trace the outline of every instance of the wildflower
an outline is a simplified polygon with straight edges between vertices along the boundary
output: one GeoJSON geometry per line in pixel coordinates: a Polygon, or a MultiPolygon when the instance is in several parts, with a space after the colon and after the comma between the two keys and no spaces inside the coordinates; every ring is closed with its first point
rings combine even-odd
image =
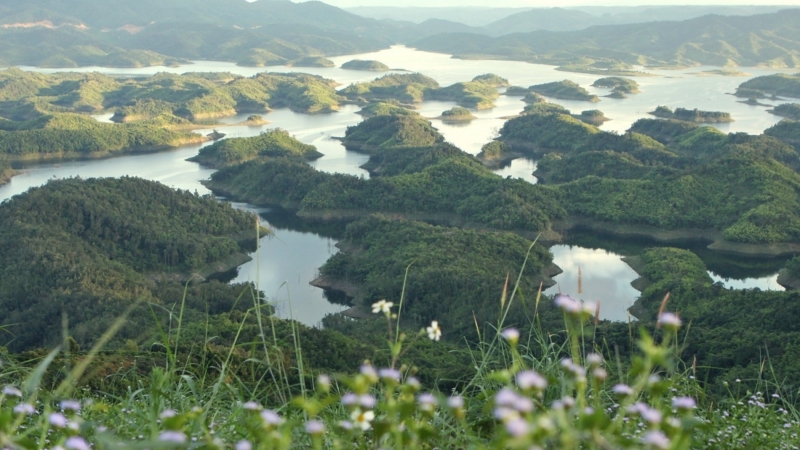
{"type": "Polygon", "coordinates": [[[166,409],[159,416],[162,420],[174,417],[177,415],[176,411],[171,409],[166,409]]]}
{"type": "Polygon", "coordinates": [[[650,408],[646,403],[638,402],[628,407],[628,412],[634,414],[638,414],[646,421],[651,424],[656,424],[660,423],[662,419],[662,415],[660,411],[650,408]]]}
{"type": "Polygon", "coordinates": [[[429,412],[433,411],[436,405],[436,398],[432,394],[428,393],[422,393],[417,398],[421,410],[429,412]]]}
{"type": "Polygon", "coordinates": [[[642,439],[642,442],[647,445],[649,445],[658,449],[668,449],[671,444],[669,439],[663,432],[659,431],[651,431],[646,433],[642,439]]]}
{"type": "Polygon", "coordinates": [[[366,377],[371,383],[376,383],[378,380],[378,374],[372,366],[368,364],[363,364],[360,368],[360,373],[366,377]]]}
{"type": "Polygon", "coordinates": [[[355,405],[358,401],[358,397],[356,394],[352,393],[346,393],[341,399],[342,404],[346,406],[350,406],[355,405]]]}
{"type": "Polygon", "coordinates": [[[331,380],[329,376],[324,374],[322,374],[318,376],[317,380],[317,384],[322,390],[326,391],[326,392],[330,390],[331,384],[331,380]]]}
{"type": "Polygon", "coordinates": [[[498,420],[504,422],[504,423],[515,419],[520,417],[519,413],[515,410],[511,408],[505,407],[497,407],[494,411],[494,417],[498,420]]]}
{"type": "Polygon", "coordinates": [[[514,403],[514,409],[520,412],[525,413],[533,411],[533,402],[529,398],[523,397],[519,397],[514,403]]]}
{"type": "Polygon", "coordinates": [[[694,399],[690,397],[676,397],[672,399],[672,407],[678,410],[690,410],[696,408],[696,403],[694,399]]]}
{"type": "Polygon", "coordinates": [[[263,410],[260,415],[263,421],[266,425],[273,426],[277,426],[283,423],[283,419],[275,412],[271,410],[263,410]]]}
{"type": "Polygon", "coordinates": [[[385,300],[381,300],[377,302],[372,304],[372,313],[380,313],[389,314],[393,306],[393,302],[388,302],[385,300]]]}
{"type": "Polygon", "coordinates": [[[355,424],[364,431],[368,430],[371,426],[371,423],[375,416],[374,412],[370,410],[364,411],[357,408],[351,413],[351,418],[355,424]]]}
{"type": "Polygon", "coordinates": [[[537,372],[528,370],[520,372],[516,375],[516,383],[519,388],[525,391],[528,391],[533,389],[537,391],[543,391],[547,386],[547,380],[537,372]]]}
{"type": "Polygon", "coordinates": [[[397,370],[392,368],[383,368],[378,371],[380,377],[388,380],[399,381],[401,377],[401,373],[397,370]]]}
{"type": "Polygon", "coordinates": [[[34,414],[35,410],[34,406],[30,404],[24,403],[20,403],[13,408],[13,411],[18,414],[29,415],[34,414]]]}
{"type": "Polygon", "coordinates": [[[322,422],[315,420],[311,420],[306,423],[305,429],[308,434],[315,435],[322,435],[325,431],[325,426],[322,422]]]}
{"type": "Polygon", "coordinates": [[[248,401],[242,405],[243,409],[253,411],[261,410],[262,409],[261,405],[254,401],[248,401]]]}
{"type": "Polygon", "coordinates": [[[597,367],[601,365],[603,361],[603,359],[599,354],[595,353],[591,353],[586,356],[586,360],[588,364],[592,367],[597,367]]]}
{"type": "Polygon", "coordinates": [[[633,394],[634,392],[632,388],[625,384],[618,384],[612,387],[612,392],[617,395],[624,396],[634,395],[633,394]]]}
{"type": "Polygon", "coordinates": [[[596,312],[598,308],[598,306],[596,302],[584,302],[581,306],[581,312],[588,316],[590,316],[596,312]]]}
{"type": "Polygon", "coordinates": [[[432,321],[430,326],[425,329],[427,333],[429,338],[434,341],[439,341],[442,334],[441,329],[439,326],[438,321],[432,321]]]}
{"type": "Polygon", "coordinates": [[[252,450],[252,444],[247,440],[241,440],[237,442],[235,446],[235,450],[252,450]]]}
{"type": "Polygon", "coordinates": [[[60,404],[61,408],[63,411],[67,411],[80,412],[81,408],[81,404],[79,401],[71,400],[63,400],[60,404]]]}
{"type": "Polygon", "coordinates": [[[663,312],[659,318],[658,323],[668,329],[676,330],[680,327],[682,322],[678,316],[672,313],[668,312],[663,312]]]}
{"type": "Polygon", "coordinates": [[[408,377],[406,380],[406,385],[413,387],[413,388],[418,389],[421,387],[421,383],[419,381],[416,377],[408,377]]]}
{"type": "Polygon", "coordinates": [[[2,394],[8,396],[22,397],[23,395],[21,391],[15,387],[11,386],[7,386],[2,389],[2,394]]]}
{"type": "Polygon", "coordinates": [[[606,370],[600,367],[596,367],[592,372],[592,375],[595,380],[601,382],[605,380],[608,376],[608,374],[606,370]]]}
{"type": "Polygon", "coordinates": [[[175,431],[164,431],[160,433],[158,439],[159,441],[175,443],[183,443],[187,440],[187,436],[183,432],[175,431]]]}
{"type": "Polygon", "coordinates": [[[357,400],[358,404],[365,408],[369,409],[373,408],[376,404],[376,400],[374,396],[367,394],[363,394],[358,396],[357,400]]]}
{"type": "Polygon", "coordinates": [[[509,388],[502,388],[495,396],[495,403],[499,406],[513,406],[516,402],[519,397],[519,395],[515,392],[509,388]]]}
{"type": "Polygon", "coordinates": [[[73,436],[66,439],[65,444],[65,448],[72,450],[90,450],[90,446],[85,439],[79,436],[73,436]]]}
{"type": "Polygon", "coordinates": [[[505,423],[505,428],[508,433],[513,437],[520,437],[525,435],[529,433],[530,429],[527,421],[523,419],[518,417],[509,421],[505,423]]]}
{"type": "Polygon", "coordinates": [[[555,303],[557,307],[561,309],[565,312],[571,314],[578,314],[581,310],[581,306],[580,302],[574,299],[567,295],[560,294],[555,296],[555,303]]]}
{"type": "Polygon", "coordinates": [[[53,426],[59,428],[65,428],[68,422],[66,417],[63,414],[55,412],[57,413],[51,413],[49,417],[49,423],[53,426]]]}
{"type": "Polygon", "coordinates": [[[514,328],[511,328],[504,330],[501,334],[508,342],[512,344],[516,344],[519,340],[520,334],[518,330],[514,328]]]}
{"type": "Polygon", "coordinates": [[[349,421],[345,420],[343,421],[341,421],[337,424],[343,429],[349,431],[353,429],[354,427],[353,423],[349,421]]]}
{"type": "Polygon", "coordinates": [[[463,397],[459,396],[452,396],[447,399],[447,406],[452,409],[456,410],[461,409],[464,407],[464,401],[463,397]]]}

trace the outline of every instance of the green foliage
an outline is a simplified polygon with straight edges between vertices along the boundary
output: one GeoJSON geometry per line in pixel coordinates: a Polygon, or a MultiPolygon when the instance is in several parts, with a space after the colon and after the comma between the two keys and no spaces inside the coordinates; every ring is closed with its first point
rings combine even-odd
{"type": "Polygon", "coordinates": [[[663,106],[658,106],[655,110],[649,113],[655,116],[668,119],[673,119],[692,122],[705,123],[733,122],[733,120],[730,116],[731,113],[711,111],[701,111],[697,109],[691,110],[683,108],[678,108],[673,112],[669,107],[663,106]]]}
{"type": "Polygon", "coordinates": [[[795,277],[800,277],[800,257],[795,257],[786,264],[785,268],[790,276],[795,277]]]}
{"type": "MultiPolygon", "coordinates": [[[[403,288],[406,267],[412,263],[405,286],[403,313],[406,320],[418,326],[438,320],[447,335],[457,339],[465,335],[474,335],[475,328],[473,312],[482,328],[485,322],[495,322],[501,309],[498,300],[501,296],[506,273],[516,273],[525,261],[531,242],[514,234],[475,231],[441,227],[378,216],[373,216],[348,225],[344,245],[348,249],[333,256],[321,269],[322,275],[335,279],[343,279],[359,286],[362,293],[356,301],[364,308],[383,298],[399,299],[403,288]]],[[[553,258],[543,246],[535,246],[528,257],[521,288],[529,292],[538,288],[541,273],[553,258]]],[[[523,310],[520,303],[513,308],[510,318],[520,317],[523,310]]]]}
{"type": "Polygon", "coordinates": [[[469,110],[465,108],[459,107],[454,107],[450,109],[445,111],[441,115],[443,119],[470,119],[475,118],[469,110]]]}
{"type": "Polygon", "coordinates": [[[488,73],[481,75],[477,76],[471,81],[489,85],[496,88],[501,87],[506,87],[511,86],[507,79],[504,78],[492,73],[488,73]]]}
{"type": "Polygon", "coordinates": [[[431,147],[444,141],[444,139],[428,121],[417,116],[401,115],[383,115],[369,118],[355,126],[348,127],[343,142],[346,147],[370,153],[383,149],[396,148],[431,147]]]}
{"type": "Polygon", "coordinates": [[[542,95],[558,99],[575,100],[579,100],[593,102],[597,102],[601,100],[595,95],[591,94],[575,82],[568,80],[548,83],[538,85],[530,86],[529,90],[542,95]]]}
{"type": "Polygon", "coordinates": [[[351,60],[341,65],[342,69],[352,70],[373,71],[387,71],[391,69],[388,66],[378,61],[370,60],[351,60]]]}
{"type": "Polygon", "coordinates": [[[499,94],[494,86],[490,83],[483,81],[473,81],[471,82],[458,83],[443,88],[430,90],[426,92],[426,98],[450,101],[454,101],[464,107],[468,107],[478,109],[486,109],[495,107],[493,100],[499,98],[499,94]]]}
{"type": "Polygon", "coordinates": [[[800,104],[796,103],[786,103],[779,105],[775,106],[770,112],[776,115],[785,117],[792,120],[800,120],[800,104]]]}
{"type": "Polygon", "coordinates": [[[503,142],[497,140],[493,140],[483,146],[479,155],[478,154],[478,158],[493,159],[501,158],[511,150],[510,146],[503,142]]]}
{"type": "Polygon", "coordinates": [[[688,122],[671,119],[663,120],[647,118],[637,119],[628,131],[634,132],[648,136],[666,145],[671,144],[677,137],[688,133],[698,127],[694,122],[688,122]]]}
{"type": "Polygon", "coordinates": [[[353,84],[342,90],[338,93],[353,101],[361,99],[371,100],[376,99],[382,100],[393,99],[403,103],[411,104],[422,102],[427,91],[433,89],[439,88],[439,84],[433,79],[418,73],[412,74],[390,74],[376,79],[372,82],[353,84]]]}
{"type": "Polygon", "coordinates": [[[220,167],[228,165],[237,164],[261,157],[290,156],[307,159],[315,159],[321,156],[314,146],[305,144],[297,140],[286,131],[281,129],[275,129],[263,132],[256,136],[245,138],[231,138],[219,141],[202,148],[197,156],[190,160],[212,167],[220,167]]]}
{"type": "Polygon", "coordinates": [[[773,75],[761,76],[753,78],[741,84],[737,89],[735,95],[742,97],[753,98],[761,98],[775,96],[779,96],[800,97],[800,75],[796,74],[775,74],[773,75]]]}
{"type": "Polygon", "coordinates": [[[374,102],[367,105],[358,112],[361,115],[367,118],[378,116],[393,115],[402,115],[417,116],[418,113],[400,105],[400,103],[395,100],[387,100],[389,101],[374,102]]]}
{"type": "MultiPolygon", "coordinates": [[[[62,311],[69,317],[70,333],[81,345],[93,343],[124,310],[137,301],[155,302],[180,301],[180,296],[168,298],[157,291],[176,281],[164,281],[164,287],[158,287],[154,280],[174,280],[189,279],[189,273],[206,272],[213,265],[227,265],[232,257],[241,261],[241,253],[254,242],[253,223],[253,217],[209,196],[203,197],[170,189],[157,183],[133,178],[73,180],[52,181],[43,187],[35,188],[0,205],[0,263],[5,268],[0,290],[0,309],[6,312],[0,319],[0,327],[7,327],[9,345],[15,349],[54,344],[61,339],[60,323],[62,311]]],[[[143,305],[128,322],[120,338],[134,338],[152,332],[152,313],[143,305]]],[[[222,286],[219,299],[231,303],[243,286],[222,286]]]]}
{"type": "Polygon", "coordinates": [[[591,86],[599,87],[612,88],[612,92],[622,94],[639,93],[639,84],[635,81],[627,78],[619,77],[606,77],[596,80],[591,86]]]}
{"type": "Polygon", "coordinates": [[[786,119],[785,119],[780,121],[780,122],[764,131],[765,135],[773,137],[794,145],[800,144],[800,122],[786,119]]]}
{"type": "Polygon", "coordinates": [[[335,63],[329,59],[319,56],[308,56],[296,60],[290,61],[287,65],[294,67],[335,67],[335,63]]]}

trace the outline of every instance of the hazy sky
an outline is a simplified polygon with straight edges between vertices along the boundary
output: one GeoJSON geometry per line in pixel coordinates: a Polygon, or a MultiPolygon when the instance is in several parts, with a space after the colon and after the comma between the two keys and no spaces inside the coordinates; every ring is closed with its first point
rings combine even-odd
{"type": "Polygon", "coordinates": [[[699,1],[685,0],[546,0],[495,0],[489,1],[481,0],[342,0],[322,0],[325,2],[340,7],[365,6],[452,6],[531,7],[576,6],[594,6],[613,5],[617,6],[656,5],[800,5],[800,0],[703,0],[699,1]]]}

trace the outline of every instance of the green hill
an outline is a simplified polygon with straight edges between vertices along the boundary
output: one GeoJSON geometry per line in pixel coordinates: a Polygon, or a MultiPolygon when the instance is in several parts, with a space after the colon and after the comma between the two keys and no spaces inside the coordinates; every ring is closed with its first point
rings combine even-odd
{"type": "Polygon", "coordinates": [[[755,98],[760,98],[778,96],[800,97],[800,74],[775,74],[764,76],[756,77],[741,84],[737,89],[735,95],[740,97],[755,98]]]}
{"type": "Polygon", "coordinates": [[[397,148],[430,147],[443,142],[443,138],[427,120],[414,116],[392,115],[383,115],[370,118],[356,125],[347,128],[343,142],[345,147],[368,153],[376,152],[382,149],[397,148]]]}
{"type": "Polygon", "coordinates": [[[800,120],[800,104],[796,103],[787,103],[785,104],[777,105],[772,109],[767,111],[779,116],[785,117],[792,120],[800,120]]]}
{"type": "Polygon", "coordinates": [[[284,130],[276,129],[264,132],[257,136],[245,138],[231,138],[222,140],[202,148],[196,156],[188,159],[210,167],[222,167],[227,165],[236,164],[266,156],[291,156],[311,160],[322,156],[314,146],[305,144],[295,139],[284,130]]]}
{"type": "MultiPolygon", "coordinates": [[[[133,178],[74,180],[52,181],[43,187],[35,188],[0,205],[0,260],[4,268],[3,282],[0,286],[0,325],[14,336],[9,345],[15,349],[52,345],[61,341],[61,311],[69,317],[70,335],[83,345],[93,343],[126,308],[140,300],[165,306],[180,300],[181,283],[194,273],[209,274],[230,269],[247,260],[243,252],[255,244],[254,217],[210,196],[203,197],[171,189],[157,183],[133,178]],[[176,289],[179,296],[161,294],[176,289]]],[[[140,335],[155,332],[151,311],[143,304],[124,327],[118,339],[140,339],[140,335]]],[[[213,310],[229,310],[244,286],[214,285],[202,287],[213,310]]],[[[193,295],[189,302],[197,312],[195,317],[204,315],[206,305],[196,305],[204,298],[193,295]]]]}
{"type": "Polygon", "coordinates": [[[385,101],[369,103],[357,113],[366,118],[385,115],[418,115],[418,113],[401,105],[397,100],[389,100],[385,101]]]}
{"type": "Polygon", "coordinates": [[[500,58],[558,65],[573,64],[588,66],[597,63],[622,63],[632,65],[672,66],[676,65],[749,66],[796,67],[800,64],[800,36],[795,25],[800,18],[800,10],[791,9],[771,14],[747,16],[728,16],[710,15],[682,21],[600,26],[592,27],[577,31],[556,32],[546,31],[512,34],[495,38],[477,34],[461,33],[442,34],[420,39],[412,44],[414,48],[472,58],[500,58]]]}
{"type": "Polygon", "coordinates": [[[342,69],[352,70],[371,71],[387,71],[391,69],[384,64],[378,61],[368,60],[351,60],[341,65],[342,69]]]}
{"type": "Polygon", "coordinates": [[[582,87],[576,83],[568,80],[562,80],[564,81],[554,82],[531,86],[528,89],[533,92],[542,95],[558,99],[576,100],[595,102],[601,101],[596,95],[591,94],[582,87]]]}
{"type": "Polygon", "coordinates": [[[672,119],[689,122],[704,123],[725,123],[734,121],[730,115],[730,113],[713,111],[701,111],[696,108],[692,110],[682,108],[678,108],[673,111],[670,107],[660,106],[648,114],[667,119],[672,119]]]}

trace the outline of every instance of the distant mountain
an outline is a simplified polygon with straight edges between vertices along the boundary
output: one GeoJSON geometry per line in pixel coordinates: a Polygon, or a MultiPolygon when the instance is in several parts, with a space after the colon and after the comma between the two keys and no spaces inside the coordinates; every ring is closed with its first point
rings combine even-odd
{"type": "Polygon", "coordinates": [[[0,5],[0,61],[14,65],[41,65],[59,67],[96,64],[103,65],[140,66],[174,62],[178,58],[201,58],[229,60],[251,65],[279,64],[305,56],[338,55],[374,51],[395,43],[407,28],[357,16],[335,7],[316,1],[297,3],[284,0],[260,0],[252,3],[242,0],[136,0],[73,0],[66,2],[59,0],[4,0],[0,5]]]}
{"type": "Polygon", "coordinates": [[[679,22],[657,22],[623,25],[597,26],[578,31],[564,32],[540,31],[514,34],[493,38],[477,34],[457,33],[443,34],[421,39],[411,44],[418,49],[452,54],[463,57],[489,57],[555,64],[590,64],[596,61],[651,65],[694,65],[796,67],[800,66],[800,9],[789,9],[776,13],[751,16],[728,16],[710,15],[679,22]]]}
{"type": "Polygon", "coordinates": [[[345,9],[347,11],[360,16],[384,20],[405,21],[419,24],[431,19],[438,19],[456,22],[475,27],[481,27],[516,13],[529,10],[532,8],[502,8],[480,7],[410,7],[406,6],[398,7],[361,6],[345,9]]]}
{"type": "Polygon", "coordinates": [[[660,21],[676,21],[687,20],[711,14],[726,15],[750,15],[772,13],[787,7],[773,6],[691,6],[684,5],[680,6],[595,7],[553,8],[537,8],[519,12],[484,26],[486,33],[495,36],[517,33],[525,33],[542,30],[557,31],[571,31],[584,29],[592,26],[640,23],[660,21]]]}

